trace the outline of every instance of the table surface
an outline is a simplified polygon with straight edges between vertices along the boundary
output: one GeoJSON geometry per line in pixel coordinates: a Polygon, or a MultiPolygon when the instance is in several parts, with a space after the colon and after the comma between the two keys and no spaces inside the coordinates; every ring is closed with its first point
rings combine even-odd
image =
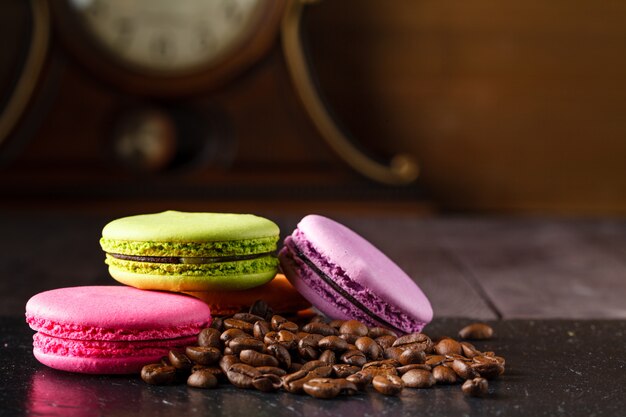
{"type": "MultiPolygon", "coordinates": [[[[0,371],[4,381],[0,396],[0,414],[13,415],[173,415],[184,414],[237,415],[342,414],[358,416],[387,414],[458,415],[512,415],[623,416],[626,412],[626,320],[626,219],[450,218],[423,218],[405,215],[392,218],[383,216],[335,217],[375,243],[415,279],[432,301],[436,319],[424,331],[433,337],[455,334],[465,324],[477,319],[490,322],[497,332],[493,340],[478,344],[482,350],[493,350],[507,359],[507,373],[490,384],[490,396],[480,399],[463,397],[459,386],[440,386],[426,390],[407,390],[395,399],[372,392],[347,398],[324,401],[286,393],[267,394],[224,387],[209,392],[184,387],[152,387],[135,377],[99,377],[69,374],[47,369],[32,358],[31,331],[23,321],[24,304],[31,295],[47,289],[77,285],[111,284],[98,243],[101,228],[112,218],[93,214],[6,212],[0,213],[0,337],[0,371]]],[[[263,213],[277,222],[285,234],[292,230],[300,216],[263,213]]]]}

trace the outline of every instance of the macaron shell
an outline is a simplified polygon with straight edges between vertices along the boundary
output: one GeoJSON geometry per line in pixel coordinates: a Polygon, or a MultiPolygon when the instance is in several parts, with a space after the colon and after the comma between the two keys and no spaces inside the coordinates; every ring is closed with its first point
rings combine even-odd
{"type": "Polygon", "coordinates": [[[33,349],[33,353],[36,359],[41,363],[51,368],[63,371],[87,374],[127,374],[138,373],[144,365],[157,362],[164,355],[132,356],[121,358],[95,358],[68,356],[64,356],[45,353],[38,349],[33,349]]]}
{"type": "MultiPolygon", "coordinates": [[[[386,315],[387,307],[391,306],[402,313],[401,322],[407,322],[401,326],[407,331],[416,331],[432,319],[432,308],[429,301],[413,280],[392,261],[369,242],[348,228],[330,219],[316,215],[309,215],[301,220],[291,238],[295,246],[300,250],[320,269],[336,282],[350,280],[353,284],[343,282],[342,285],[363,304],[379,314],[382,319],[391,320],[386,315]],[[369,295],[373,295],[387,305],[381,305],[369,295]]],[[[295,287],[302,291],[296,282],[291,280],[295,287]]]]}
{"type": "Polygon", "coordinates": [[[152,291],[146,291],[124,286],[88,286],[55,289],[37,294],[28,301],[26,307],[27,320],[33,329],[54,336],[75,339],[110,340],[139,340],[173,338],[197,334],[211,319],[210,310],[206,304],[194,298],[185,295],[152,291]]]}
{"type": "Polygon", "coordinates": [[[102,231],[103,238],[109,239],[133,241],[166,242],[203,242],[218,241],[241,240],[269,236],[276,236],[280,233],[278,226],[269,219],[249,214],[213,213],[195,213],[172,211],[166,211],[161,213],[147,214],[126,217],[115,220],[107,224],[102,231]]]}

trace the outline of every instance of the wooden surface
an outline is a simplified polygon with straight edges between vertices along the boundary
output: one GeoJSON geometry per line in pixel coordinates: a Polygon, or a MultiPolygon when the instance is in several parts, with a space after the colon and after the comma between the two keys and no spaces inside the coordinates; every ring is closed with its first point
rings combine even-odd
{"type": "MultiPolygon", "coordinates": [[[[362,214],[349,216],[344,213],[333,216],[370,240],[398,264],[423,288],[433,305],[436,317],[455,317],[483,319],[516,318],[625,319],[626,314],[626,221],[617,219],[584,220],[503,218],[424,218],[404,213],[395,217],[379,214],[362,214]]],[[[65,286],[114,283],[107,272],[98,242],[102,227],[115,216],[109,215],[60,212],[21,212],[0,210],[0,277],[0,314],[22,314],[26,300],[39,291],[65,286]]],[[[279,223],[283,236],[291,232],[301,217],[298,213],[286,214],[275,209],[260,213],[279,223]]]]}

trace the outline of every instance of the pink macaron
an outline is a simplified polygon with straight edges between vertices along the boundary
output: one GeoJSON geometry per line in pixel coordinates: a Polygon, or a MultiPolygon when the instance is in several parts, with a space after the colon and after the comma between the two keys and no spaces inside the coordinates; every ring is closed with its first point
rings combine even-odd
{"type": "Polygon", "coordinates": [[[282,270],[295,288],[322,313],[333,319],[357,319],[370,326],[383,326],[401,333],[419,332],[428,323],[432,320],[433,312],[430,302],[415,282],[400,268],[383,253],[362,237],[345,226],[325,217],[317,215],[308,215],[301,220],[292,234],[285,239],[284,246],[279,255],[282,270]]]}
{"type": "Polygon", "coordinates": [[[210,310],[204,302],[189,296],[171,293],[141,290],[123,286],[86,286],[55,289],[34,295],[26,304],[26,319],[31,328],[38,332],[34,335],[34,356],[42,363],[52,368],[73,372],[95,374],[123,374],[139,372],[145,364],[156,362],[170,350],[197,343],[197,333],[210,324],[211,318],[210,310]]]}

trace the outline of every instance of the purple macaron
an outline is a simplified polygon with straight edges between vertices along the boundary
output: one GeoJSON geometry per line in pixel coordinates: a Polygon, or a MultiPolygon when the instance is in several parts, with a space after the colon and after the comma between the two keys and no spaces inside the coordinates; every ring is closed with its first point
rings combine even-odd
{"type": "Polygon", "coordinates": [[[308,215],[301,220],[293,234],[285,239],[284,246],[279,255],[282,270],[294,287],[322,313],[333,319],[356,319],[370,326],[383,326],[401,333],[418,332],[431,321],[433,314],[432,308],[427,298],[414,281],[390,259],[365,239],[350,229],[330,219],[317,215],[308,215]]]}

